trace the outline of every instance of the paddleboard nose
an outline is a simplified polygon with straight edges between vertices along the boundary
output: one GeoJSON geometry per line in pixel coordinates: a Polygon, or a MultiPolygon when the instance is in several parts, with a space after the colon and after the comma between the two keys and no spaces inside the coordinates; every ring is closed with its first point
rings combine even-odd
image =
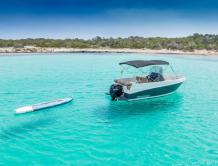
{"type": "Polygon", "coordinates": [[[26,107],[22,107],[15,110],[15,113],[18,114],[29,112],[34,111],[33,107],[31,106],[24,106],[26,107]]]}

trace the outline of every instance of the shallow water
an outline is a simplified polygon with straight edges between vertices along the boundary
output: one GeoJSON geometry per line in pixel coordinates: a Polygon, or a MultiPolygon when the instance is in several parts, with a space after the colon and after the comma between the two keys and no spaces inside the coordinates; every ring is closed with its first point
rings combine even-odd
{"type": "Polygon", "coordinates": [[[52,165],[68,164],[81,165],[194,165],[218,165],[218,58],[214,57],[191,56],[185,57],[181,56],[157,55],[143,56],[139,54],[77,54],[39,54],[42,56],[27,56],[23,55],[17,56],[0,56],[0,63],[0,164],[22,164],[27,163],[33,165],[45,164],[52,165]],[[144,101],[130,102],[112,102],[109,96],[105,95],[112,81],[120,76],[118,63],[124,61],[133,59],[161,59],[169,61],[179,73],[184,74],[187,78],[185,84],[173,95],[166,97],[144,101]],[[65,105],[33,113],[18,116],[14,115],[14,109],[22,106],[71,96],[75,98],[73,102],[65,105]]]}

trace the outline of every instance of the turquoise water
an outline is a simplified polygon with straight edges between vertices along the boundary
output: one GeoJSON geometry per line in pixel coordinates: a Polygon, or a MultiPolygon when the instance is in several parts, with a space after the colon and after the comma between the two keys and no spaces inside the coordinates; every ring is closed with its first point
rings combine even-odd
{"type": "Polygon", "coordinates": [[[139,54],[87,54],[42,54],[29,56],[25,55],[7,57],[2,55],[0,59],[0,164],[14,165],[27,163],[31,165],[59,165],[63,164],[84,165],[218,165],[218,58],[213,57],[191,56],[186,58],[181,56],[159,55],[144,56],[139,54]],[[105,95],[114,78],[118,78],[120,73],[119,62],[134,59],[161,59],[169,61],[179,73],[184,74],[187,78],[186,83],[172,96],[144,101],[130,102],[111,102],[110,97],[105,95]],[[74,101],[66,105],[37,112],[17,116],[13,115],[15,109],[22,106],[69,96],[74,97],[74,101]]]}

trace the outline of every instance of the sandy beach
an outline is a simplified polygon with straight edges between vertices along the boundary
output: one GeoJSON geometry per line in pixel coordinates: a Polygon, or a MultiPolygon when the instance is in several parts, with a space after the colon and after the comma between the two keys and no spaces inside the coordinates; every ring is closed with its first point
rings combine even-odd
{"type": "Polygon", "coordinates": [[[198,55],[218,55],[218,51],[212,50],[199,50],[189,51],[173,50],[161,49],[161,50],[141,49],[132,49],[124,48],[120,49],[108,48],[51,48],[33,47],[21,48],[7,47],[3,47],[5,48],[0,48],[0,53],[84,53],[82,52],[89,53],[106,53],[104,52],[113,53],[138,53],[147,54],[151,53],[152,54],[171,54],[198,55]]]}

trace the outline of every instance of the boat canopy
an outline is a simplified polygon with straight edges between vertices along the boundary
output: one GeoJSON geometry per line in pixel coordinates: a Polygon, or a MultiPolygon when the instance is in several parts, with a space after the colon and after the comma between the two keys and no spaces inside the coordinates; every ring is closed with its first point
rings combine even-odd
{"type": "Polygon", "coordinates": [[[160,60],[135,60],[131,61],[128,61],[119,63],[119,65],[123,65],[123,64],[135,67],[136,68],[141,68],[146,66],[157,65],[169,65],[169,62],[160,60]]]}

